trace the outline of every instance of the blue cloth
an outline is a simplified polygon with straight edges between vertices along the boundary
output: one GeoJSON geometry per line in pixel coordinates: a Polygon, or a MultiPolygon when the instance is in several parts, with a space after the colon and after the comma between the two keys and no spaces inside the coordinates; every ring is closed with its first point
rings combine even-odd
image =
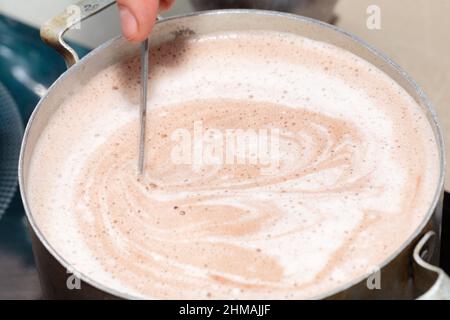
{"type": "MultiPolygon", "coordinates": [[[[7,89],[18,107],[23,123],[27,123],[29,117],[40,99],[47,89],[66,69],[65,63],[61,56],[42,42],[40,38],[39,30],[4,16],[0,14],[0,81],[7,89]]],[[[33,266],[33,259],[29,237],[26,226],[20,193],[17,189],[15,195],[9,207],[0,220],[0,260],[4,257],[18,261],[16,265],[20,265],[21,270],[3,270],[8,267],[0,263],[0,284],[3,277],[10,277],[13,272],[19,280],[21,272],[25,275],[33,266]]],[[[72,43],[71,44],[81,57],[88,53],[87,49],[72,43]]],[[[12,292],[26,292],[30,288],[21,288],[26,285],[18,282],[12,292]]],[[[13,288],[0,288],[0,290],[10,290],[13,288]]],[[[0,296],[5,296],[6,292],[0,292],[0,296]]],[[[18,297],[13,295],[9,298],[18,297]]]]}

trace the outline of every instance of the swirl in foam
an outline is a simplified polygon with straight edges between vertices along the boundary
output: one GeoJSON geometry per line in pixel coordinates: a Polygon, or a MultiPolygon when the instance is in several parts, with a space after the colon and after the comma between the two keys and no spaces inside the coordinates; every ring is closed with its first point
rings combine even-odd
{"type": "Polygon", "coordinates": [[[136,178],[139,86],[138,64],[131,60],[112,67],[99,74],[75,96],[68,98],[53,117],[39,140],[30,169],[29,202],[38,224],[53,247],[79,271],[116,290],[147,298],[305,298],[316,296],[370,272],[397,249],[421,223],[431,203],[438,177],[438,151],[431,128],[420,108],[399,86],[375,67],[351,54],[333,46],[292,35],[265,32],[219,34],[168,43],[152,50],[148,125],[146,177],[136,178]],[[259,165],[205,165],[196,171],[189,165],[174,164],[170,156],[176,141],[170,138],[177,128],[192,129],[196,120],[218,130],[280,128],[280,161],[275,174],[263,175],[259,165]]]}

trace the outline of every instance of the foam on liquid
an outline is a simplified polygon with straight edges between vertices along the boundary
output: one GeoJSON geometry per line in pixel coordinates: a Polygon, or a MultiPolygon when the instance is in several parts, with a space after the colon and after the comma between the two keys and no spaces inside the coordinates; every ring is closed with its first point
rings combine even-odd
{"type": "Polygon", "coordinates": [[[438,177],[438,151],[432,130],[419,106],[392,80],[369,63],[339,48],[293,35],[267,32],[219,34],[170,43],[152,49],[148,124],[146,178],[138,179],[136,175],[138,140],[139,64],[132,60],[111,67],[99,74],[77,94],[68,98],[52,118],[39,140],[30,168],[29,202],[37,224],[56,251],[78,271],[111,288],[142,298],[312,298],[371,272],[400,246],[421,223],[431,203],[438,177]],[[276,175],[262,175],[257,165],[205,166],[195,171],[190,165],[176,165],[171,162],[172,134],[178,127],[192,130],[194,122],[199,120],[215,129],[281,128],[281,163],[276,175]]]}

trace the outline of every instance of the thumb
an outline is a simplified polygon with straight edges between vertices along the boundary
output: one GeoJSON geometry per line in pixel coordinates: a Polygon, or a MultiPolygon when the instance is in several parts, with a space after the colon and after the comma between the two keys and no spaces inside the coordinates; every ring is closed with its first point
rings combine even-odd
{"type": "Polygon", "coordinates": [[[151,31],[155,23],[160,1],[156,0],[116,0],[119,8],[121,26],[123,35],[129,40],[135,42],[140,42],[147,38],[151,31]]]}

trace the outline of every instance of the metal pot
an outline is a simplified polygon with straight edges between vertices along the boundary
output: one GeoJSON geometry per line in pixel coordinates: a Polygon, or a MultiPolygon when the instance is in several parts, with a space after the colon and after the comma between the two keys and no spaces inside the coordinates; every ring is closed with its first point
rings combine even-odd
{"type": "MultiPolygon", "coordinates": [[[[338,289],[324,294],[316,298],[351,299],[410,299],[418,296],[429,290],[422,298],[450,297],[450,280],[441,269],[430,265],[438,263],[443,192],[444,162],[443,140],[436,116],[429,101],[421,90],[406,73],[388,58],[361,40],[333,26],[314,20],[294,15],[276,12],[248,10],[224,10],[191,14],[167,19],[156,24],[150,41],[154,44],[178,36],[187,37],[191,34],[207,34],[213,31],[270,29],[276,31],[293,33],[339,46],[367,60],[385,72],[402,86],[422,107],[434,131],[440,154],[440,177],[438,185],[430,186],[436,190],[432,204],[422,223],[402,246],[390,257],[380,265],[381,290],[369,289],[367,278],[369,274],[346,284],[338,289]]],[[[79,62],[75,53],[62,39],[65,31],[71,26],[113,4],[113,0],[84,0],[79,3],[80,12],[79,19],[74,19],[67,11],[44,26],[41,32],[44,40],[62,54],[70,68],[57,80],[37,106],[27,126],[22,146],[19,167],[19,177],[21,193],[28,219],[36,262],[40,277],[44,296],[48,298],[135,298],[115,291],[97,282],[87,274],[78,274],[51,245],[47,240],[36,223],[28,203],[27,187],[29,166],[36,143],[50,118],[59,107],[66,97],[74,94],[100,71],[138,52],[139,46],[128,42],[120,36],[100,46],[79,62]],[[80,286],[72,285],[78,278],[80,286]],[[69,16],[72,23],[67,23],[69,16]]]]}

